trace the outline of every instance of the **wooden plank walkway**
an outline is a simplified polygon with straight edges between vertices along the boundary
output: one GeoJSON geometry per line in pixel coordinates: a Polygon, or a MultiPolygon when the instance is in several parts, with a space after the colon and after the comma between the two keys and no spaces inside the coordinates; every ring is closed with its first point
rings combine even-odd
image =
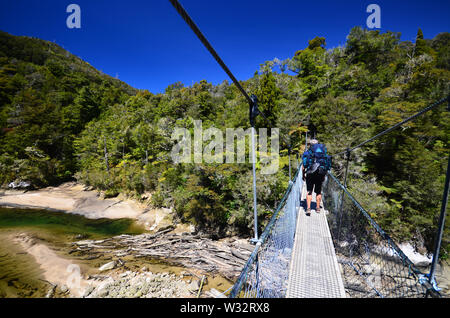
{"type": "MultiPolygon", "coordinates": [[[[305,212],[306,206],[306,185],[303,186],[302,193],[302,200],[297,219],[296,233],[293,251],[290,266],[289,278],[287,290],[287,298],[345,298],[345,291],[331,236],[325,214],[323,210],[318,214],[313,208],[310,216],[306,216],[305,212]]],[[[315,194],[313,194],[313,199],[312,208],[315,204],[315,194]]]]}

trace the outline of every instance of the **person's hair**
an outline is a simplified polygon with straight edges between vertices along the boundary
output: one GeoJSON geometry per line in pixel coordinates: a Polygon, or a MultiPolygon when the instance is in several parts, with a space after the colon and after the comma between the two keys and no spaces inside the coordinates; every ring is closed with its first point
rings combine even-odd
{"type": "Polygon", "coordinates": [[[318,140],[314,139],[311,139],[309,143],[312,145],[317,144],[318,144],[318,140]]]}

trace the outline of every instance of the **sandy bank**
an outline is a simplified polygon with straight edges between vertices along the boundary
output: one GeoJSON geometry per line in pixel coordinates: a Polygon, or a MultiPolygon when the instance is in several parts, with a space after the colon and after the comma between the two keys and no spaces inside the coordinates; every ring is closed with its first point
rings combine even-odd
{"type": "MultiPolygon", "coordinates": [[[[155,231],[173,225],[173,214],[172,210],[163,208],[159,209],[151,209],[147,205],[131,199],[112,198],[102,199],[97,191],[87,191],[83,185],[71,182],[55,187],[49,187],[32,191],[6,190],[0,193],[0,206],[23,208],[33,208],[62,211],[82,215],[87,218],[95,219],[102,218],[118,219],[121,218],[130,218],[135,220],[142,225],[148,230],[155,231]]],[[[190,231],[189,227],[184,227],[183,231],[190,231]]]]}
{"type": "MultiPolygon", "coordinates": [[[[95,298],[111,297],[118,298],[126,297],[130,298],[141,297],[152,298],[194,297],[200,287],[200,280],[187,271],[176,274],[168,272],[156,273],[149,271],[144,267],[137,271],[124,270],[128,267],[110,268],[105,268],[109,263],[97,268],[81,266],[72,260],[62,257],[41,241],[28,233],[17,233],[9,235],[8,240],[20,246],[21,250],[32,256],[42,270],[43,279],[52,285],[48,287],[47,297],[73,297],[78,298],[82,297],[95,298]]],[[[202,297],[215,297],[207,291],[202,297]]]]}
{"type": "Polygon", "coordinates": [[[42,268],[45,280],[55,286],[58,286],[60,290],[67,291],[71,297],[81,297],[85,292],[87,288],[92,288],[96,286],[97,282],[91,280],[89,281],[85,279],[83,274],[79,265],[70,260],[61,257],[48,247],[25,233],[13,234],[10,239],[15,243],[19,244],[25,252],[33,256],[37,263],[42,268]]]}

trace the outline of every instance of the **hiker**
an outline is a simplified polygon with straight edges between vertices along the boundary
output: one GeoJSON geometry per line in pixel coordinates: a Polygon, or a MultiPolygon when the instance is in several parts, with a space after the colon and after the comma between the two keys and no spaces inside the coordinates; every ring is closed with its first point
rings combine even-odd
{"type": "Polygon", "coordinates": [[[331,166],[331,157],[327,155],[326,146],[320,143],[315,139],[311,139],[309,145],[309,149],[305,151],[302,157],[303,164],[302,168],[303,180],[306,180],[307,190],[307,195],[306,199],[307,203],[307,208],[306,213],[309,217],[311,213],[311,207],[312,195],[313,189],[316,194],[316,212],[320,214],[321,207],[320,207],[322,195],[321,196],[322,185],[326,175],[331,166]]]}

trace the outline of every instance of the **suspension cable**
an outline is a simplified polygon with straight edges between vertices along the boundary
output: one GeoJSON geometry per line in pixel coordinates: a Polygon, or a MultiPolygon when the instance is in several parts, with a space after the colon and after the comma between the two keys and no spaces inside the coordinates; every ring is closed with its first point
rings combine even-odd
{"type": "Polygon", "coordinates": [[[217,62],[227,74],[237,87],[242,94],[246,99],[251,107],[252,108],[256,106],[255,110],[270,124],[270,121],[264,113],[264,112],[256,107],[257,103],[255,99],[249,96],[242,86],[226,65],[212,46],[195,23],[183,7],[178,0],[169,0],[176,10],[197,36],[202,43],[207,49],[217,62]]]}
{"type": "Polygon", "coordinates": [[[411,116],[389,128],[383,131],[361,143],[353,147],[347,149],[334,155],[333,157],[348,153],[356,149],[361,147],[366,144],[392,131],[406,123],[431,110],[445,102],[450,100],[450,95],[438,101],[423,109],[417,113],[411,116]]]}
{"type": "Polygon", "coordinates": [[[243,95],[246,98],[250,105],[253,105],[253,101],[226,65],[209,42],[189,15],[179,2],[178,0],[169,0],[176,10],[197,36],[199,39],[208,50],[218,63],[231,79],[243,95]]]}

